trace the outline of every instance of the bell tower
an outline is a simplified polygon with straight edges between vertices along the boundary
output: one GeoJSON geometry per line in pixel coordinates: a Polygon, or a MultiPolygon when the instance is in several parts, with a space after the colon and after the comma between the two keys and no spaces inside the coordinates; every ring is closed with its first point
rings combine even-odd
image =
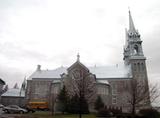
{"type": "Polygon", "coordinates": [[[147,76],[146,64],[145,62],[146,58],[143,53],[142,45],[142,41],[139,33],[137,29],[136,31],[134,24],[131,14],[130,10],[129,12],[129,27],[128,31],[126,28],[126,40],[124,48],[124,58],[123,58],[125,65],[129,65],[131,66],[132,74],[133,78],[135,78],[143,81],[146,80],[148,81],[147,76]]]}

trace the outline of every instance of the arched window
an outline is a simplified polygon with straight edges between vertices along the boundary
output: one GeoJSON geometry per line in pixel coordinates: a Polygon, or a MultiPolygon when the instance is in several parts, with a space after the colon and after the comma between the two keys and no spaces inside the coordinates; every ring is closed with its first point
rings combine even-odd
{"type": "Polygon", "coordinates": [[[144,65],[145,64],[141,63],[141,70],[144,71],[144,65]]]}
{"type": "Polygon", "coordinates": [[[134,47],[134,55],[137,55],[139,52],[138,46],[136,44],[134,47]]]}
{"type": "Polygon", "coordinates": [[[134,69],[135,72],[137,69],[136,63],[135,62],[133,67],[134,69]]]}
{"type": "Polygon", "coordinates": [[[110,89],[105,85],[101,85],[99,86],[98,87],[98,94],[104,95],[108,95],[109,91],[108,89],[110,89]]]}
{"type": "Polygon", "coordinates": [[[140,63],[137,64],[138,68],[138,71],[140,71],[140,63]]]}

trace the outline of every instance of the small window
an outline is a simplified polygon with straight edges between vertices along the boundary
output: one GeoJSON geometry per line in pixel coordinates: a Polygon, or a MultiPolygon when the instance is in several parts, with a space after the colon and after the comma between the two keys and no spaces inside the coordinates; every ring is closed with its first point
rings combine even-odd
{"type": "Polygon", "coordinates": [[[117,97],[116,96],[112,96],[112,103],[115,104],[117,103],[117,97]]]}
{"type": "Polygon", "coordinates": [[[115,83],[113,83],[112,86],[112,92],[113,96],[115,94],[117,94],[117,87],[115,83]]]}
{"type": "Polygon", "coordinates": [[[54,94],[57,94],[58,92],[58,87],[54,87],[54,94]]]}

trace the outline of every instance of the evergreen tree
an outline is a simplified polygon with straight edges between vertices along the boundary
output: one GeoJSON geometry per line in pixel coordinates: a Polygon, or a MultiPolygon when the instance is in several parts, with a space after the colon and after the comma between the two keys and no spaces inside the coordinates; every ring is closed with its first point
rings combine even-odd
{"type": "Polygon", "coordinates": [[[104,104],[101,98],[101,96],[98,96],[95,102],[95,109],[98,110],[104,107],[104,104]]]}
{"type": "Polygon", "coordinates": [[[79,97],[80,101],[79,99],[80,104],[79,102],[80,109],[80,111],[82,114],[86,114],[89,113],[88,105],[87,101],[83,95],[80,99],[79,97]]]}
{"type": "Polygon", "coordinates": [[[4,92],[8,91],[8,85],[5,85],[3,92],[4,90],[4,92]]]}
{"type": "Polygon", "coordinates": [[[70,113],[74,113],[75,114],[79,112],[79,98],[77,94],[76,94],[72,97],[71,98],[68,103],[68,112],[70,113]]]}
{"type": "Polygon", "coordinates": [[[78,113],[84,114],[89,113],[88,105],[87,100],[83,97],[79,97],[76,93],[70,100],[68,104],[68,111],[69,113],[80,114],[78,113]]]}
{"type": "Polygon", "coordinates": [[[65,86],[64,85],[60,92],[58,96],[58,102],[59,110],[63,113],[67,111],[68,99],[67,91],[65,86]]]}
{"type": "Polygon", "coordinates": [[[26,90],[26,85],[27,87],[26,83],[27,85],[26,81],[26,77],[25,77],[23,82],[21,86],[21,90],[26,90]]]}
{"type": "Polygon", "coordinates": [[[15,89],[19,89],[18,84],[16,83],[13,88],[15,89]]]}

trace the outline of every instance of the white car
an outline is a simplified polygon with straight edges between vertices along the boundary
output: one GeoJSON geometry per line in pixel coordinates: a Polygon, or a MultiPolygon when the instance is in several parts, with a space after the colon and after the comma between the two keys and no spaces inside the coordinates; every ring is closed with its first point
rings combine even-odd
{"type": "Polygon", "coordinates": [[[28,111],[27,110],[20,107],[16,105],[8,105],[10,106],[3,107],[3,111],[6,113],[22,113],[20,114],[24,113],[27,113],[28,111]]]}
{"type": "Polygon", "coordinates": [[[5,106],[1,104],[0,103],[0,108],[3,108],[5,106]]]}

